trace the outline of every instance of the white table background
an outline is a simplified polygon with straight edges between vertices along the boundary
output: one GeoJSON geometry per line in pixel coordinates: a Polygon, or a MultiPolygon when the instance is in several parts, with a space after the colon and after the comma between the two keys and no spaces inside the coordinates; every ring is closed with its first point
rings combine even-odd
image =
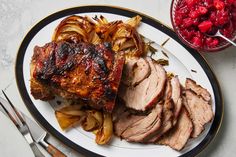
{"type": "MultiPolygon", "coordinates": [[[[133,9],[153,17],[159,20],[165,24],[171,26],[170,17],[170,6],[171,0],[93,0],[14,0],[0,0],[0,89],[6,89],[7,94],[10,96],[16,106],[25,113],[30,116],[30,115],[23,103],[18,92],[15,81],[14,65],[17,52],[19,46],[24,37],[31,27],[43,18],[50,14],[66,8],[74,7],[82,5],[96,5],[94,4],[105,5],[118,6],[133,9]]],[[[236,105],[235,101],[236,95],[236,81],[234,81],[236,77],[236,48],[232,47],[218,53],[203,54],[215,73],[221,86],[225,104],[224,119],[220,130],[217,136],[203,152],[199,156],[206,157],[223,157],[221,156],[230,157],[236,155],[236,105]]],[[[0,112],[0,156],[5,157],[22,157],[21,152],[25,147],[17,144],[12,135],[16,133],[14,126],[9,124],[0,112]]],[[[49,141],[53,142],[69,156],[83,156],[60,143],[55,139],[49,136],[49,141]]]]}

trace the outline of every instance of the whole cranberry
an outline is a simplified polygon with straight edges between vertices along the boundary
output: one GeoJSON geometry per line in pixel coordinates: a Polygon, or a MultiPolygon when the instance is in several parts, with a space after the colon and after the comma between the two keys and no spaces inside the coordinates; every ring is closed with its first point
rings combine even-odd
{"type": "Polygon", "coordinates": [[[193,36],[192,43],[197,47],[202,47],[202,39],[199,37],[195,36],[194,38],[193,36]]]}
{"type": "Polygon", "coordinates": [[[217,10],[216,14],[216,18],[215,25],[218,26],[222,26],[230,21],[230,16],[228,10],[224,9],[220,10],[217,10]]]}

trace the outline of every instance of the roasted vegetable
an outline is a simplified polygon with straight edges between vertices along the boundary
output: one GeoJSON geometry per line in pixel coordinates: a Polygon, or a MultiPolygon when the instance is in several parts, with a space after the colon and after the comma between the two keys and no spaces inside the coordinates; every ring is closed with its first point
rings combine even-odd
{"type": "Polygon", "coordinates": [[[80,110],[81,107],[78,105],[70,105],[72,106],[67,106],[60,109],[56,111],[55,112],[56,117],[59,124],[62,129],[62,130],[66,130],[77,124],[79,124],[86,114],[85,112],[80,110]]]}
{"type": "Polygon", "coordinates": [[[112,136],[113,132],[113,128],[112,117],[110,113],[103,113],[103,116],[104,118],[102,127],[96,132],[96,143],[100,145],[102,145],[107,144],[110,140],[112,136]]]}
{"type": "Polygon", "coordinates": [[[130,19],[125,22],[120,21],[120,20],[109,22],[106,18],[102,16],[98,17],[96,16],[92,19],[86,16],[84,17],[74,15],[69,17],[68,17],[61,22],[57,27],[54,32],[52,39],[54,41],[58,41],[63,40],[76,43],[81,42],[89,42],[94,44],[98,44],[104,42],[108,42],[112,43],[112,49],[116,52],[124,51],[126,57],[140,56],[144,53],[145,49],[145,45],[142,39],[138,33],[136,29],[140,23],[142,18],[140,16],[136,16],[130,19]]]}
{"type": "Polygon", "coordinates": [[[54,41],[65,40],[74,41],[74,39],[79,40],[76,42],[81,41],[88,42],[90,32],[93,30],[94,30],[95,22],[94,24],[90,18],[86,16],[84,17],[74,15],[64,19],[57,27],[54,32],[52,39],[54,41]]]}
{"type": "Polygon", "coordinates": [[[73,116],[67,115],[63,113],[59,112],[61,111],[56,111],[55,114],[58,122],[62,130],[66,130],[70,128],[76,124],[78,124],[80,122],[81,118],[80,116],[73,116]]]}
{"type": "Polygon", "coordinates": [[[103,118],[101,112],[94,110],[91,110],[87,111],[86,119],[85,117],[84,119],[81,123],[82,126],[85,131],[93,131],[100,128],[101,127],[103,122],[103,118]]]}

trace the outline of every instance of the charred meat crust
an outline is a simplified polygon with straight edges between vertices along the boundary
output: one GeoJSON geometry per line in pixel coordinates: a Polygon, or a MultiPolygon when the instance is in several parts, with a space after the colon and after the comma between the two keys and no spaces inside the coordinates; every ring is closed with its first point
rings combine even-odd
{"type": "MultiPolygon", "coordinates": [[[[122,74],[122,72],[124,61],[124,57],[120,54],[112,52],[110,43],[107,43],[95,45],[88,43],[70,43],[63,41],[51,42],[42,47],[35,46],[31,64],[32,67],[31,72],[31,83],[35,80],[45,88],[49,93],[61,96],[68,99],[81,99],[85,101],[94,108],[101,109],[111,112],[114,106],[117,92],[122,74]]],[[[47,97],[35,91],[33,84],[31,87],[31,93],[35,98],[44,100],[47,97]]]]}

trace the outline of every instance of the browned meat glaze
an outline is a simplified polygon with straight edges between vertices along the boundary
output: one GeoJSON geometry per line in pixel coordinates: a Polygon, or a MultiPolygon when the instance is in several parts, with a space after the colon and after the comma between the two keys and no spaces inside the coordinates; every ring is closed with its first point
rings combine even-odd
{"type": "Polygon", "coordinates": [[[125,68],[123,79],[125,81],[122,81],[118,95],[124,101],[126,106],[135,110],[144,111],[145,111],[155,106],[158,101],[159,100],[160,100],[163,95],[167,78],[166,73],[164,69],[161,65],[155,63],[149,58],[141,58],[139,59],[131,60],[126,64],[124,70],[125,68]],[[126,81],[126,83],[122,82],[126,81]]]}
{"type": "Polygon", "coordinates": [[[35,46],[31,64],[31,93],[35,98],[44,100],[51,99],[53,95],[58,95],[68,99],[80,99],[86,102],[95,109],[103,109],[110,112],[112,111],[114,106],[117,92],[122,74],[124,59],[122,55],[116,54],[112,51],[109,43],[95,45],[88,43],[70,43],[63,41],[59,42],[51,42],[42,47],[35,46]],[[40,86],[44,87],[44,89],[39,90],[34,87],[35,82],[40,86]],[[45,92],[49,94],[42,94],[45,92]]]}

